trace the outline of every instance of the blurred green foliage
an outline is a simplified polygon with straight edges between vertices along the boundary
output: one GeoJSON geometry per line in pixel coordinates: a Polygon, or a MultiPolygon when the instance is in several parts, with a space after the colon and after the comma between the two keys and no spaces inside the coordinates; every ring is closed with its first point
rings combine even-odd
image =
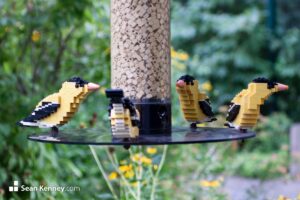
{"type": "Polygon", "coordinates": [[[204,82],[208,80],[213,84],[213,89],[210,94],[215,105],[219,106],[230,101],[237,92],[246,87],[249,82],[255,78],[261,76],[270,78],[290,85],[289,92],[278,94],[269,101],[262,111],[266,114],[276,110],[288,112],[290,117],[294,120],[300,120],[298,113],[300,111],[298,106],[300,89],[298,82],[300,81],[299,66],[299,46],[300,40],[299,33],[299,15],[297,10],[299,1],[288,2],[286,1],[279,1],[278,6],[278,25],[275,30],[269,30],[266,25],[269,16],[267,14],[267,5],[265,1],[251,0],[240,1],[236,0],[220,0],[208,1],[190,0],[188,1],[177,1],[173,3],[172,22],[172,39],[175,49],[181,49],[189,53],[191,57],[188,64],[188,69],[189,73],[194,74],[200,81],[204,82]]]}
{"type": "MultiPolygon", "coordinates": [[[[289,138],[288,133],[291,122],[289,118],[285,114],[275,113],[267,118],[262,118],[261,121],[256,128],[256,131],[258,134],[256,138],[240,143],[240,152],[236,152],[234,157],[227,156],[224,163],[231,163],[231,169],[227,171],[235,171],[239,175],[252,178],[268,179],[282,176],[288,173],[289,165],[289,138]]],[[[226,152],[228,153],[232,155],[232,152],[226,152]]]]}
{"type": "Polygon", "coordinates": [[[246,145],[244,148],[248,151],[258,151],[264,153],[270,153],[274,152],[275,149],[279,150],[280,149],[282,145],[288,145],[288,135],[289,127],[291,126],[291,122],[289,118],[285,114],[279,113],[275,113],[270,116],[271,117],[266,118],[262,118],[260,123],[258,125],[255,130],[259,133],[259,137],[255,138],[255,140],[250,140],[246,145]]]}
{"type": "MultiPolygon", "coordinates": [[[[78,75],[89,81],[98,82],[105,87],[109,87],[110,79],[110,51],[109,0],[96,1],[90,0],[30,0],[22,1],[0,1],[0,157],[0,198],[25,199],[85,199],[112,198],[102,178],[88,148],[83,146],[46,145],[26,141],[26,137],[32,130],[26,130],[16,127],[15,123],[28,114],[39,100],[46,95],[57,90],[62,82],[72,76],[78,75]],[[15,179],[27,185],[72,185],[79,186],[85,191],[70,193],[8,193],[8,187],[15,179]]],[[[240,90],[246,87],[247,83],[257,76],[271,77],[290,85],[290,91],[278,95],[276,99],[272,97],[270,103],[264,107],[265,113],[276,110],[286,114],[274,115],[256,129],[261,133],[257,139],[247,142],[236,157],[227,152],[228,144],[179,146],[171,147],[166,166],[162,172],[162,183],[158,192],[162,199],[187,198],[198,198],[199,194],[208,195],[206,199],[224,199],[225,195],[217,189],[210,192],[200,189],[199,179],[216,179],[220,173],[226,173],[232,169],[222,157],[237,158],[229,162],[235,162],[234,170],[243,176],[270,178],[264,174],[276,175],[278,167],[286,167],[287,156],[286,151],[288,127],[291,121],[299,120],[300,87],[298,83],[300,75],[299,64],[300,51],[299,8],[299,1],[278,1],[278,26],[274,33],[266,28],[266,6],[263,1],[253,0],[187,0],[173,0],[172,5],[172,43],[177,52],[188,52],[188,60],[183,53],[179,59],[173,57],[172,74],[173,83],[181,75],[187,72],[194,75],[203,83],[208,82],[212,84],[212,88],[209,92],[212,99],[214,109],[226,103],[240,90]],[[259,161],[267,159],[277,150],[277,159],[272,160],[259,170],[252,167],[256,160],[250,161],[249,157],[254,156],[259,161]],[[174,194],[174,189],[181,191],[174,194]]],[[[80,108],[79,113],[67,127],[88,126],[94,112],[99,122],[107,120],[106,113],[107,101],[101,92],[90,96],[80,108]]],[[[173,106],[173,124],[185,124],[178,108],[173,106]]],[[[177,105],[178,99],[173,94],[173,105],[177,105]]],[[[109,165],[101,153],[100,157],[109,168],[109,165]]]]}
{"type": "MultiPolygon", "coordinates": [[[[101,176],[92,158],[88,147],[81,146],[47,145],[29,142],[26,138],[30,130],[25,130],[17,127],[16,122],[31,112],[37,102],[44,96],[56,91],[63,81],[75,75],[80,76],[89,81],[96,81],[107,87],[109,83],[110,72],[109,39],[109,1],[98,2],[89,0],[77,1],[0,1],[0,99],[1,104],[0,111],[0,155],[1,159],[0,172],[0,180],[1,194],[5,193],[5,197],[12,197],[16,199],[81,199],[96,198],[100,194],[105,194],[107,190],[106,185],[102,181],[101,176]],[[45,192],[31,193],[27,192],[19,193],[8,193],[8,186],[13,184],[13,180],[19,180],[22,184],[34,186],[47,185],[77,186],[84,188],[84,192],[64,193],[49,193],[45,192]]],[[[78,121],[84,126],[88,125],[93,113],[96,112],[100,122],[106,114],[106,100],[100,92],[90,97],[78,112],[83,113],[88,110],[88,114],[76,115],[74,121],[70,123],[69,127],[75,127],[79,128],[78,121]],[[105,108],[95,112],[94,107],[105,108]]]]}

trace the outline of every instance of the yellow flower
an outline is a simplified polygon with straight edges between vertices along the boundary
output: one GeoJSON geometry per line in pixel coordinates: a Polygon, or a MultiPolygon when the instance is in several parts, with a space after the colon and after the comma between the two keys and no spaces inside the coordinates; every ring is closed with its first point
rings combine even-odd
{"type": "Polygon", "coordinates": [[[201,182],[200,180],[200,185],[203,187],[210,187],[215,188],[220,186],[220,181],[218,180],[209,181],[207,180],[202,180],[201,182]]]}
{"type": "Polygon", "coordinates": [[[154,164],[156,165],[153,165],[153,169],[156,170],[158,169],[158,165],[154,164]]]}
{"type": "Polygon", "coordinates": [[[135,162],[138,162],[139,161],[141,156],[139,155],[141,154],[136,153],[138,154],[133,154],[135,155],[131,156],[131,160],[135,162]]]}
{"type": "Polygon", "coordinates": [[[126,178],[130,179],[134,177],[134,171],[133,170],[129,170],[125,172],[124,175],[126,178]]]}
{"type": "Polygon", "coordinates": [[[207,91],[211,91],[213,89],[212,84],[208,81],[206,82],[201,85],[201,86],[203,90],[207,91]]]}
{"type": "Polygon", "coordinates": [[[41,33],[38,31],[34,30],[32,33],[31,38],[33,42],[38,42],[39,41],[41,37],[41,33]]]}
{"type": "Polygon", "coordinates": [[[278,200],[291,200],[291,199],[282,195],[281,194],[278,198],[278,200]]]}
{"type": "Polygon", "coordinates": [[[300,192],[297,197],[297,200],[300,200],[300,192]]]}
{"type": "Polygon", "coordinates": [[[132,178],[134,175],[134,173],[132,165],[123,165],[119,166],[119,171],[124,174],[125,177],[128,178],[132,178]]]}
{"type": "Polygon", "coordinates": [[[111,172],[108,177],[109,180],[115,180],[118,176],[117,172],[111,172]]]}
{"type": "Polygon", "coordinates": [[[148,147],[146,150],[148,154],[156,154],[157,153],[157,149],[156,148],[148,147]]]}
{"type": "Polygon", "coordinates": [[[173,47],[171,49],[171,56],[172,58],[184,61],[188,60],[189,56],[187,53],[183,52],[179,52],[175,51],[173,47]]]}
{"type": "Polygon", "coordinates": [[[144,156],[142,157],[141,158],[141,162],[145,164],[146,165],[151,165],[152,164],[152,160],[149,158],[144,156]]]}
{"type": "Polygon", "coordinates": [[[187,53],[178,53],[177,57],[178,57],[179,60],[183,60],[184,61],[188,60],[189,56],[187,53]]]}
{"type": "Polygon", "coordinates": [[[132,165],[123,165],[119,166],[120,173],[121,172],[126,172],[132,170],[132,165]]]}
{"type": "Polygon", "coordinates": [[[175,48],[171,47],[171,57],[174,58],[176,57],[177,53],[174,49],[175,48]]]}
{"type": "Polygon", "coordinates": [[[132,161],[137,162],[141,162],[146,165],[148,165],[152,164],[152,160],[149,158],[145,156],[141,155],[137,153],[138,154],[136,154],[131,157],[132,161]]]}

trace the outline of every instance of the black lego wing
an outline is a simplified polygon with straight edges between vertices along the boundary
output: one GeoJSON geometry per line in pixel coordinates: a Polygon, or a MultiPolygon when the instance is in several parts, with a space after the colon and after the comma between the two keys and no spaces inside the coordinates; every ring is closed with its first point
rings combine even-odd
{"type": "Polygon", "coordinates": [[[232,104],[228,111],[227,117],[226,120],[230,122],[234,121],[238,114],[240,110],[240,105],[232,104]]]}
{"type": "Polygon", "coordinates": [[[27,117],[22,121],[29,122],[35,122],[39,120],[43,119],[51,115],[51,114],[56,112],[60,105],[59,103],[47,102],[42,102],[42,105],[38,107],[27,117]]]}
{"type": "Polygon", "coordinates": [[[212,110],[211,106],[209,102],[209,100],[205,100],[203,101],[199,101],[199,105],[203,113],[209,117],[213,117],[214,115],[213,111],[212,110]]]}

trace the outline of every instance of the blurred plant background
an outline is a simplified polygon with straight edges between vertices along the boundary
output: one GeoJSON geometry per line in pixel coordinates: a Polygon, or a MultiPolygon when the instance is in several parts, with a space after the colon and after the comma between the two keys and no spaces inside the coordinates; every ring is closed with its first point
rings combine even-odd
{"type": "MultiPolygon", "coordinates": [[[[228,199],[222,188],[227,177],[232,175],[266,180],[278,177],[286,177],[288,173],[289,157],[288,131],[291,124],[299,120],[300,82],[300,29],[299,0],[293,1],[277,0],[276,12],[270,15],[270,7],[266,1],[252,0],[172,0],[172,82],[174,83],[179,76],[186,73],[192,74],[200,81],[202,90],[207,91],[220,120],[214,126],[222,126],[222,120],[225,116],[226,106],[232,97],[257,76],[266,76],[291,86],[289,91],[271,97],[263,109],[263,115],[257,128],[258,137],[241,143],[228,143],[201,145],[170,146],[159,176],[154,176],[163,155],[163,147],[152,148],[132,149],[132,155],[120,148],[112,149],[98,148],[94,150],[107,172],[108,179],[116,190],[126,199],[135,198],[118,187],[123,175],[135,192],[138,185],[142,193],[142,199],[150,199],[153,191],[151,186],[154,177],[157,185],[153,199],[228,199]],[[137,151],[143,158],[145,175],[144,182],[137,183],[136,169],[134,157],[137,151]],[[112,154],[118,157],[115,167],[109,158],[112,154]]],[[[40,0],[8,1],[0,0],[0,164],[0,199],[112,199],[113,197],[94,160],[89,147],[44,144],[29,142],[26,138],[30,131],[19,128],[14,124],[30,112],[37,102],[46,95],[57,90],[63,81],[75,75],[80,76],[89,81],[98,82],[106,88],[110,83],[110,51],[109,0],[96,1],[92,0],[40,0]],[[68,192],[62,193],[40,192],[8,193],[8,187],[15,179],[26,185],[60,185],[65,186],[72,185],[81,187],[82,192],[68,192]]],[[[67,127],[97,127],[107,122],[106,106],[107,102],[102,88],[97,94],[91,95],[81,107],[79,113],[67,127]]],[[[178,108],[173,106],[173,124],[178,125],[186,125],[178,108]]],[[[177,105],[178,101],[173,87],[173,105],[177,105]]]]}

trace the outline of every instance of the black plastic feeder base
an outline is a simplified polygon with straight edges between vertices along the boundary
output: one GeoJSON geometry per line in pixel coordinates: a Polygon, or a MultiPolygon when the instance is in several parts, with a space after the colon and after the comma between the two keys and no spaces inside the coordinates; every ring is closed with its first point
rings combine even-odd
{"type": "Polygon", "coordinates": [[[91,145],[120,145],[124,146],[139,145],[153,145],[176,144],[206,143],[208,143],[237,140],[241,140],[253,137],[255,137],[255,133],[251,131],[243,132],[230,128],[216,128],[202,127],[197,129],[185,128],[172,128],[172,133],[170,134],[163,133],[159,134],[145,135],[140,135],[139,137],[132,139],[123,139],[113,138],[109,128],[105,128],[101,129],[88,129],[66,130],[60,130],[56,137],[52,137],[51,131],[38,134],[31,135],[27,138],[33,141],[49,143],[68,144],[91,145]]]}

